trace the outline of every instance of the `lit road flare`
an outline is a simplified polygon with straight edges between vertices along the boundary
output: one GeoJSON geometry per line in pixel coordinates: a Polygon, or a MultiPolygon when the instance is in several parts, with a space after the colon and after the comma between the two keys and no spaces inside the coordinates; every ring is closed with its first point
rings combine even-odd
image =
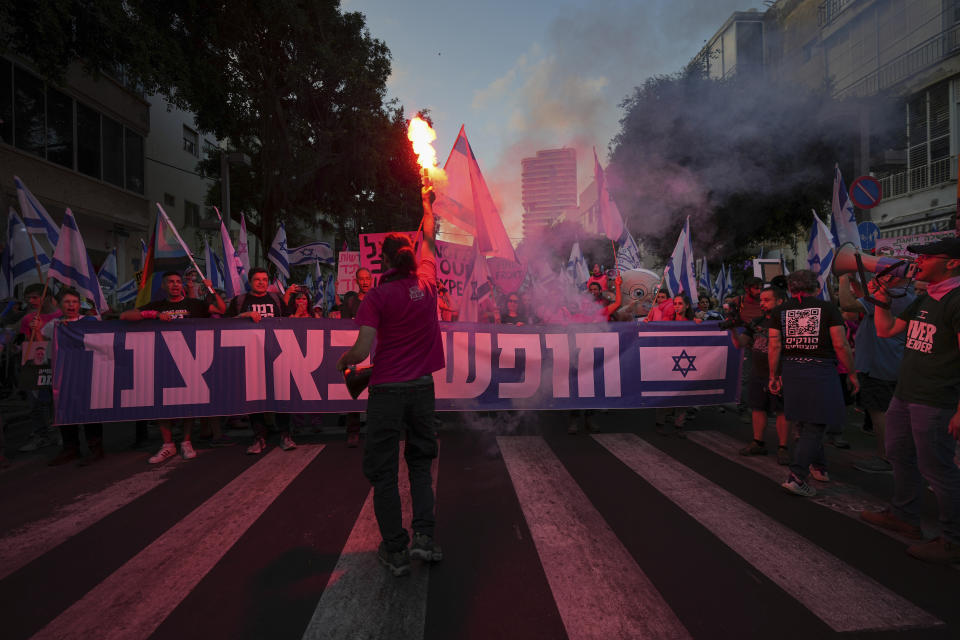
{"type": "Polygon", "coordinates": [[[412,144],[414,151],[418,157],[418,164],[426,171],[431,183],[441,182],[445,180],[445,172],[437,166],[437,154],[431,143],[437,138],[436,133],[429,123],[419,117],[414,117],[409,123],[407,136],[412,144]]]}

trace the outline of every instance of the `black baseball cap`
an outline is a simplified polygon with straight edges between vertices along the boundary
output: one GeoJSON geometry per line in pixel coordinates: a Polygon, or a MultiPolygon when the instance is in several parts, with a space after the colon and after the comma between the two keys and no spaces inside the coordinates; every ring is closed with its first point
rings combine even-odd
{"type": "Polygon", "coordinates": [[[919,255],[937,255],[942,254],[956,259],[960,259],[960,237],[947,237],[930,243],[919,245],[909,245],[906,250],[919,255]]]}

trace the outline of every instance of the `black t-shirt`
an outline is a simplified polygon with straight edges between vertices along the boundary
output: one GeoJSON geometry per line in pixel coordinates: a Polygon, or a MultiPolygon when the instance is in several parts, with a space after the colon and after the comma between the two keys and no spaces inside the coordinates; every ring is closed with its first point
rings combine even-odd
{"type": "Polygon", "coordinates": [[[361,303],[361,300],[357,292],[349,291],[344,294],[340,308],[341,318],[348,319],[355,319],[361,303]]]}
{"type": "Polygon", "coordinates": [[[193,318],[206,318],[210,317],[209,309],[210,305],[208,302],[192,298],[185,298],[177,302],[173,302],[169,300],[153,301],[139,308],[140,311],[153,311],[169,313],[174,319],[193,318]]]}
{"type": "Polygon", "coordinates": [[[904,352],[895,393],[896,397],[906,402],[945,408],[956,408],[960,394],[960,346],[957,341],[960,330],[960,288],[955,288],[938,301],[927,295],[919,297],[898,316],[908,322],[904,352]]]}
{"type": "Polygon", "coordinates": [[[766,314],[750,324],[747,330],[752,339],[751,349],[752,365],[752,377],[766,381],[769,376],[768,345],[768,329],[771,324],[771,316],[766,314]]]}
{"type": "Polygon", "coordinates": [[[261,317],[284,317],[289,315],[288,310],[284,305],[282,299],[276,293],[268,292],[261,296],[258,296],[252,293],[241,294],[233,299],[228,307],[226,315],[229,317],[233,317],[249,311],[255,311],[259,313],[261,317]]]}
{"type": "Polygon", "coordinates": [[[838,307],[831,302],[808,296],[799,300],[791,296],[771,317],[770,328],[779,330],[781,334],[782,353],[784,357],[797,356],[830,359],[837,358],[830,333],[830,327],[843,325],[842,317],[838,307]]]}

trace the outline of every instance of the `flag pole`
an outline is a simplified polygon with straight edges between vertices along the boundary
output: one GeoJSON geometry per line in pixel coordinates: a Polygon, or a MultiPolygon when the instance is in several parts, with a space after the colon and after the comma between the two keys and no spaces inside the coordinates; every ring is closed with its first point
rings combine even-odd
{"type": "Polygon", "coordinates": [[[955,218],[955,234],[960,238],[960,155],[958,155],[958,175],[957,194],[957,198],[955,218]]]}
{"type": "MultiPolygon", "coordinates": [[[[160,204],[156,203],[158,210],[182,247],[192,265],[198,274],[204,273],[200,269],[192,253],[181,237],[170,219],[160,204]]],[[[215,293],[212,287],[208,285],[207,287],[211,295],[215,293]]]]}

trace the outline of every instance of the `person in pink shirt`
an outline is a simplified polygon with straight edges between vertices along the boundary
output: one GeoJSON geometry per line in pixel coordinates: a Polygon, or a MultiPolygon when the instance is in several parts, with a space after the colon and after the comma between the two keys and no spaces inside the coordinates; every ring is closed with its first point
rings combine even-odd
{"type": "Polygon", "coordinates": [[[435,428],[435,399],[432,373],[446,366],[437,314],[438,298],[434,219],[432,210],[433,190],[427,186],[423,190],[423,234],[419,263],[408,238],[400,234],[389,234],[382,246],[382,260],[387,269],[376,286],[366,294],[357,312],[358,336],[353,346],[340,357],[337,366],[340,372],[363,361],[369,354],[376,338],[367,410],[367,433],[363,455],[363,472],[374,487],[374,509],[382,538],[377,558],[397,576],[410,574],[410,556],[433,563],[442,559],[441,547],[434,542],[435,517],[431,467],[438,450],[435,428]],[[403,525],[398,482],[400,437],[406,433],[404,456],[409,470],[411,499],[413,508],[413,543],[403,525]]]}

